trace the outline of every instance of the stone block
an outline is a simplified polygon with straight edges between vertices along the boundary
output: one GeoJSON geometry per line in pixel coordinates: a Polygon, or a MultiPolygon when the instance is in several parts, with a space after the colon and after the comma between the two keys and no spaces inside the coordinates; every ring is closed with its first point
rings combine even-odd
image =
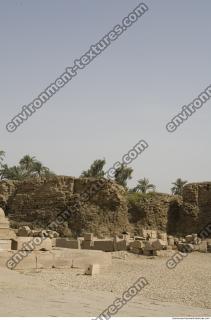
{"type": "Polygon", "coordinates": [[[88,233],[84,234],[84,241],[93,241],[94,239],[93,233],[88,233]]]}
{"type": "Polygon", "coordinates": [[[9,229],[9,221],[6,220],[6,221],[2,219],[2,221],[0,221],[0,229],[9,229]]]}
{"type": "Polygon", "coordinates": [[[173,246],[174,246],[175,243],[174,238],[173,236],[168,236],[168,245],[173,246]]]}
{"type": "Polygon", "coordinates": [[[94,241],[87,240],[83,240],[85,241],[82,241],[81,246],[83,249],[92,250],[94,250],[94,241]]]}
{"type": "Polygon", "coordinates": [[[56,240],[58,239],[54,238],[52,240],[51,238],[52,246],[52,247],[56,247],[56,240]]]}
{"type": "Polygon", "coordinates": [[[0,252],[3,251],[4,251],[7,250],[5,251],[11,250],[11,240],[0,240],[0,252]]]}
{"type": "Polygon", "coordinates": [[[54,260],[54,267],[57,268],[68,268],[72,267],[82,269],[86,270],[85,269],[91,264],[98,264],[102,267],[106,267],[111,265],[112,263],[112,258],[110,253],[106,253],[101,251],[97,251],[70,249],[65,249],[67,248],[59,249],[57,248],[52,251],[54,260]]]}
{"type": "Polygon", "coordinates": [[[53,267],[54,263],[54,257],[52,252],[38,251],[34,251],[36,262],[36,268],[39,269],[51,269],[53,267]]]}
{"type": "Polygon", "coordinates": [[[185,239],[187,243],[191,243],[193,240],[193,236],[191,235],[187,235],[185,238],[185,239]]]}
{"type": "Polygon", "coordinates": [[[4,240],[8,240],[15,239],[16,237],[16,236],[15,232],[11,229],[0,229],[0,239],[4,240]]]}
{"type": "Polygon", "coordinates": [[[190,253],[194,251],[194,245],[193,245],[189,243],[179,243],[178,246],[177,245],[179,251],[182,252],[186,253],[190,253]]]}
{"type": "Polygon", "coordinates": [[[126,251],[127,249],[127,240],[126,239],[124,240],[121,241],[121,240],[116,243],[116,250],[119,251],[126,251]]]}
{"type": "MultiPolygon", "coordinates": [[[[10,265],[11,269],[19,270],[23,270],[36,269],[36,265],[37,265],[36,261],[36,257],[33,251],[25,251],[19,250],[17,251],[13,251],[13,252],[10,257],[9,261],[10,261],[10,265]]],[[[9,264],[9,262],[7,263],[9,264]]],[[[9,267],[9,265],[7,266],[9,267]]]]}
{"type": "Polygon", "coordinates": [[[52,250],[52,243],[51,239],[47,238],[43,239],[39,237],[17,237],[17,239],[16,240],[12,240],[12,250],[17,250],[36,251],[42,250],[44,251],[48,251],[52,250]]]}
{"type": "Polygon", "coordinates": [[[152,241],[153,240],[148,240],[150,241],[145,241],[144,248],[144,250],[148,251],[152,251],[153,250],[152,241]]]}
{"type": "Polygon", "coordinates": [[[140,241],[136,240],[132,242],[131,242],[129,246],[130,253],[131,252],[136,254],[140,254],[143,253],[144,244],[143,241],[140,241]]]}
{"type": "Polygon", "coordinates": [[[158,239],[162,239],[160,240],[165,241],[165,242],[167,246],[167,233],[163,232],[158,232],[158,239]]]}
{"type": "Polygon", "coordinates": [[[153,241],[151,245],[152,245],[153,250],[163,250],[166,246],[166,242],[160,239],[156,239],[158,240],[153,241]]]}
{"type": "Polygon", "coordinates": [[[144,247],[143,251],[143,255],[149,256],[153,256],[154,252],[154,250],[146,250],[144,247]]]}
{"type": "Polygon", "coordinates": [[[57,238],[55,239],[56,247],[70,248],[73,249],[79,249],[81,248],[80,241],[79,239],[75,240],[71,240],[66,238],[57,238]]]}
{"type": "Polygon", "coordinates": [[[199,252],[203,253],[207,253],[207,242],[208,241],[204,240],[203,241],[202,240],[200,244],[199,242],[199,252]]]}
{"type": "Polygon", "coordinates": [[[92,264],[88,266],[85,272],[86,275],[96,275],[100,273],[100,265],[98,264],[92,264]]]}

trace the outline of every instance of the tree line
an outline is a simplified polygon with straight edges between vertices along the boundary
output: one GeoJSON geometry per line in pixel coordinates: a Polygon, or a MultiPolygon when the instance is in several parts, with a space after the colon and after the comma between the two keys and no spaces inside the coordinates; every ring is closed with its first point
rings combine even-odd
{"type": "Polygon", "coordinates": [[[32,157],[28,155],[26,155],[20,160],[18,165],[9,167],[4,161],[5,161],[5,153],[4,151],[0,151],[0,179],[3,180],[7,179],[14,180],[23,180],[29,178],[35,177],[50,176],[55,175],[50,169],[46,167],[39,161],[34,157],[32,157]]]}
{"type": "MultiPolygon", "coordinates": [[[[49,168],[45,166],[38,160],[36,158],[29,155],[26,155],[20,160],[18,165],[9,167],[5,162],[5,152],[0,150],[0,180],[22,180],[31,178],[36,177],[47,177],[56,175],[49,168]]],[[[153,183],[152,185],[147,178],[139,179],[136,186],[130,190],[127,186],[128,180],[132,179],[133,169],[123,164],[115,170],[114,177],[114,181],[125,188],[130,192],[137,192],[145,194],[149,192],[156,192],[156,187],[153,183]]],[[[97,159],[91,164],[90,168],[86,170],[81,173],[81,177],[88,178],[93,177],[98,178],[107,176],[105,170],[104,172],[104,167],[106,163],[105,159],[97,159]]],[[[182,195],[183,190],[184,186],[187,182],[179,178],[173,183],[173,187],[171,189],[172,194],[177,195],[182,195]]]]}

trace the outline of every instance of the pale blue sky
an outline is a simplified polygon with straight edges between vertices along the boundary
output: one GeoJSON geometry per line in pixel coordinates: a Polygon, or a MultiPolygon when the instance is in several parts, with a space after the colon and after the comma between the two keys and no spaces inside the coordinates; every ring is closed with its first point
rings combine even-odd
{"type": "Polygon", "coordinates": [[[25,154],[32,154],[58,174],[77,176],[97,158],[107,158],[107,169],[115,162],[121,160],[122,156],[141,139],[146,140],[150,146],[132,165],[134,172],[130,186],[135,185],[138,178],[147,177],[162,192],[169,192],[172,181],[179,177],[191,181],[211,180],[211,153],[208,138],[211,132],[210,119],[211,100],[173,133],[168,133],[165,128],[166,123],[178,112],[184,104],[188,104],[211,83],[210,70],[211,44],[211,0],[177,0],[157,0],[145,1],[150,10],[88,66],[71,82],[63,88],[26,122],[13,133],[8,133],[5,128],[6,123],[20,111],[22,106],[29,103],[34,99],[69,66],[107,33],[140,3],[135,0],[42,0],[0,0],[1,71],[0,76],[1,108],[0,128],[1,140],[0,148],[6,151],[8,164],[15,164],[25,154]]]}

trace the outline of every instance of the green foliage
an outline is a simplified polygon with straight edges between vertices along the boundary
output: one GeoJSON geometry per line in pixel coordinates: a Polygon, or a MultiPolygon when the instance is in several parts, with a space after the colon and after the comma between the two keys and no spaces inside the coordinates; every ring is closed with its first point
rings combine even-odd
{"type": "Polygon", "coordinates": [[[145,178],[143,179],[138,180],[138,184],[137,185],[133,190],[133,191],[138,192],[145,193],[143,194],[148,193],[146,192],[150,190],[154,192],[156,188],[155,185],[151,184],[150,184],[148,179],[145,178]]]}
{"type": "Polygon", "coordinates": [[[28,155],[25,155],[20,161],[18,166],[14,166],[10,167],[6,164],[3,164],[2,162],[4,158],[4,154],[5,155],[3,151],[0,151],[0,175],[1,179],[22,180],[34,177],[52,176],[54,173],[50,171],[47,167],[43,166],[42,163],[35,158],[28,155]]]}
{"type": "Polygon", "coordinates": [[[180,178],[179,178],[174,182],[171,184],[175,185],[171,188],[172,194],[177,195],[181,195],[182,197],[184,185],[187,184],[187,181],[183,180],[180,178]]]}
{"type": "Polygon", "coordinates": [[[122,164],[117,170],[116,168],[115,175],[115,181],[119,184],[126,188],[127,186],[127,180],[132,179],[132,175],[133,169],[131,167],[127,167],[127,166],[122,164]]]}
{"type": "Polygon", "coordinates": [[[83,171],[81,175],[81,177],[104,177],[105,173],[103,169],[104,166],[106,162],[105,159],[101,160],[102,159],[98,159],[96,160],[92,163],[90,167],[87,171],[83,171]]]}

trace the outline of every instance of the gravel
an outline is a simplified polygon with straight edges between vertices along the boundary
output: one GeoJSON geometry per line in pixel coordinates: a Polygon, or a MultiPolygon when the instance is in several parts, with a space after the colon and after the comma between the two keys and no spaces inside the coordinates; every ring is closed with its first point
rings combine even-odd
{"type": "Polygon", "coordinates": [[[206,308],[211,308],[211,254],[206,254],[194,252],[185,257],[175,268],[170,270],[166,266],[166,262],[168,258],[139,256],[138,255],[128,254],[125,260],[117,258],[114,253],[112,267],[102,269],[99,275],[93,276],[85,276],[83,270],[77,269],[57,269],[43,270],[35,274],[31,273],[27,273],[28,276],[33,277],[49,284],[53,287],[61,289],[74,288],[78,288],[93,291],[97,291],[114,292],[119,298],[124,291],[131,287],[135,281],[140,277],[145,277],[149,283],[140,293],[143,297],[160,301],[177,303],[185,305],[206,308]]]}

